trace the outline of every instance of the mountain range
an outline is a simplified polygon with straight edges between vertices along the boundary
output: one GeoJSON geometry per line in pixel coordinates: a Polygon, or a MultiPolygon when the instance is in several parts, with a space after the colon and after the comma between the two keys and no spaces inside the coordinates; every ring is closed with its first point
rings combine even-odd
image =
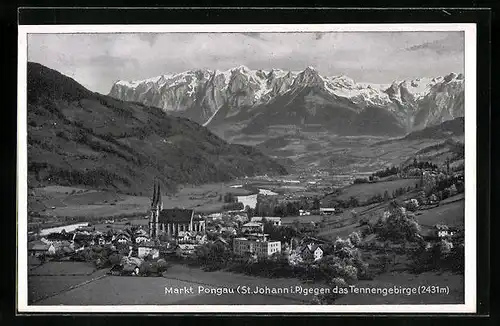
{"type": "Polygon", "coordinates": [[[114,98],[89,91],[72,79],[37,63],[29,62],[27,66],[28,182],[30,187],[50,185],[85,186],[97,189],[107,189],[130,193],[144,193],[150,191],[154,178],[158,178],[170,191],[180,184],[198,184],[225,181],[235,178],[259,174],[287,174],[284,167],[252,147],[227,143],[204,127],[188,119],[164,114],[160,109],[142,104],[125,102],[114,98]]]}
{"type": "Polygon", "coordinates": [[[210,70],[192,70],[175,74],[167,74],[143,80],[133,81],[116,81],[108,95],[121,100],[136,102],[157,107],[171,114],[185,117],[210,128],[227,126],[233,128],[238,125],[238,131],[247,134],[266,133],[269,127],[277,125],[288,125],[325,130],[341,135],[401,135],[459,117],[464,116],[464,75],[453,73],[444,76],[398,81],[388,84],[357,83],[349,77],[343,75],[330,77],[320,75],[312,66],[298,72],[277,69],[267,70],[251,70],[243,65],[226,71],[210,70]]]}

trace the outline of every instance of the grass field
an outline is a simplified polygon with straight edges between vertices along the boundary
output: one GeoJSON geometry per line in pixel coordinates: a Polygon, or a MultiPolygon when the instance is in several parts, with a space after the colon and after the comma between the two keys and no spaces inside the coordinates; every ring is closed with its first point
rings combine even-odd
{"type": "Polygon", "coordinates": [[[383,195],[386,190],[388,191],[391,196],[393,190],[400,188],[405,188],[410,187],[414,189],[416,183],[418,183],[418,179],[400,179],[398,180],[388,181],[371,183],[359,184],[355,184],[342,189],[342,192],[337,198],[341,200],[348,200],[352,196],[356,197],[360,201],[365,201],[371,197],[375,195],[379,194],[383,195]]]}
{"type": "Polygon", "coordinates": [[[232,294],[225,294],[221,295],[198,293],[199,286],[209,289],[219,287],[234,289],[240,285],[245,285],[252,289],[256,286],[282,287],[301,286],[307,288],[312,286],[303,284],[295,279],[267,279],[219,271],[215,272],[205,272],[196,268],[191,268],[179,265],[174,265],[163,275],[166,277],[129,277],[107,276],[84,285],[52,296],[46,297],[87,279],[57,277],[52,280],[50,278],[32,277],[29,284],[33,301],[37,298],[47,298],[37,302],[37,305],[135,305],[160,304],[166,305],[173,304],[292,304],[306,304],[312,299],[311,295],[299,294],[266,295],[254,294],[250,295],[232,294]],[[171,288],[193,287],[194,294],[165,294],[165,287],[171,288]],[[55,280],[59,282],[55,288],[49,287],[55,280]]]}
{"type": "Polygon", "coordinates": [[[455,202],[450,203],[446,204],[440,204],[440,206],[427,210],[420,212],[423,214],[416,216],[419,224],[427,226],[432,226],[436,224],[445,224],[451,226],[463,226],[465,221],[465,200],[462,199],[455,202]]]}
{"type": "Polygon", "coordinates": [[[73,275],[87,275],[91,274],[95,271],[95,267],[89,263],[81,262],[72,262],[62,261],[60,262],[52,261],[43,264],[31,270],[29,274],[32,275],[50,275],[55,276],[72,274],[73,275]]]}
{"type": "MultiPolygon", "coordinates": [[[[53,217],[100,217],[104,218],[122,215],[131,215],[135,214],[139,217],[144,216],[149,208],[151,195],[139,196],[131,196],[108,191],[101,191],[59,186],[50,186],[48,187],[34,189],[29,197],[29,210],[53,217]]],[[[197,186],[188,186],[181,188],[175,196],[162,196],[164,207],[170,207],[191,208],[203,213],[220,211],[224,203],[218,200],[220,196],[230,192],[236,195],[250,195],[251,191],[241,188],[234,188],[230,186],[238,183],[236,182],[224,184],[209,184],[197,186]]]]}

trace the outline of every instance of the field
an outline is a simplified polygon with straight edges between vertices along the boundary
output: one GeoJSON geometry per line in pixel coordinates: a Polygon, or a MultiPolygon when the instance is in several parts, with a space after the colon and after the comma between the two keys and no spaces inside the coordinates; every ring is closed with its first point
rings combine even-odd
{"type": "Polygon", "coordinates": [[[285,288],[300,286],[307,288],[311,286],[294,279],[266,279],[219,271],[215,272],[205,272],[198,269],[178,265],[174,265],[161,277],[129,277],[107,276],[100,278],[88,283],[60,293],[64,289],[89,280],[84,278],[66,277],[43,278],[39,277],[30,277],[29,285],[32,301],[47,298],[34,303],[38,305],[114,305],[183,304],[307,304],[313,296],[298,293],[274,295],[270,294],[221,294],[198,292],[200,286],[207,289],[219,288],[236,289],[238,285],[247,286],[252,289],[256,286],[263,287],[267,286],[285,288]],[[194,294],[165,294],[165,287],[171,288],[193,287],[194,294]]]}
{"type": "Polygon", "coordinates": [[[46,276],[51,275],[51,276],[72,275],[89,275],[95,272],[95,267],[87,263],[83,262],[76,262],[62,261],[58,262],[56,261],[52,261],[43,264],[37,267],[30,270],[30,275],[42,276],[46,276]]]}
{"type": "MultiPolygon", "coordinates": [[[[418,223],[425,229],[431,227],[436,224],[445,224],[451,226],[463,226],[465,214],[464,207],[465,203],[463,193],[449,198],[441,203],[438,207],[416,211],[416,216],[418,223]]],[[[333,222],[327,222],[325,226],[319,231],[318,235],[324,237],[329,238],[333,240],[337,237],[345,237],[359,228],[359,223],[353,220],[350,224],[348,219],[352,219],[350,211],[344,211],[343,213],[330,218],[333,222]],[[338,221],[346,221],[347,225],[340,227],[332,227],[338,221]]],[[[383,213],[387,208],[387,203],[380,203],[356,208],[355,210],[358,214],[358,218],[363,218],[367,217],[370,222],[375,222],[383,213]]],[[[404,200],[412,197],[412,193],[407,193],[399,198],[404,200]]]]}
{"type": "MultiPolygon", "coordinates": [[[[78,188],[55,186],[33,189],[28,197],[28,210],[37,212],[55,221],[59,218],[66,217],[110,218],[122,215],[141,217],[145,216],[150,204],[152,194],[145,196],[133,196],[120,194],[109,191],[101,191],[78,188]]],[[[230,192],[236,195],[250,195],[251,191],[241,188],[235,188],[231,187],[235,182],[223,184],[210,184],[198,186],[187,186],[180,189],[176,195],[162,197],[164,207],[176,207],[191,208],[203,213],[220,211],[224,203],[218,200],[220,196],[230,192]]]]}
{"type": "Polygon", "coordinates": [[[388,191],[389,195],[391,195],[393,191],[399,188],[405,188],[410,187],[413,189],[415,188],[415,184],[418,183],[418,179],[397,179],[399,180],[388,181],[384,181],[372,183],[356,184],[343,188],[341,194],[336,198],[342,200],[348,200],[352,196],[358,198],[358,200],[362,202],[366,200],[375,195],[379,194],[383,195],[386,190],[388,191]]]}
{"type": "Polygon", "coordinates": [[[422,211],[421,210],[422,214],[417,216],[418,223],[424,226],[432,226],[436,224],[445,224],[451,226],[464,226],[465,210],[465,199],[460,199],[456,201],[449,203],[441,204],[437,207],[428,210],[422,211]]]}

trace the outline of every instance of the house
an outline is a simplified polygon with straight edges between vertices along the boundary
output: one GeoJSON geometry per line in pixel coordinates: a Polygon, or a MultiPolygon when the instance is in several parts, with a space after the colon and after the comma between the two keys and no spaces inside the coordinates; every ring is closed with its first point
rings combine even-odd
{"type": "Polygon", "coordinates": [[[74,252],[74,244],[73,244],[68,241],[60,241],[62,242],[53,243],[54,249],[55,249],[55,253],[64,254],[69,254],[74,252]]]}
{"type": "Polygon", "coordinates": [[[114,265],[110,270],[108,273],[114,276],[120,276],[123,272],[124,266],[120,265],[114,265]]]}
{"type": "Polygon", "coordinates": [[[236,235],[237,233],[236,229],[234,227],[228,226],[230,227],[222,227],[219,229],[219,233],[221,234],[232,235],[236,235]]]}
{"type": "Polygon", "coordinates": [[[125,233],[121,233],[116,236],[114,241],[115,243],[126,244],[130,242],[131,242],[130,236],[127,236],[129,235],[125,233]]]}
{"type": "Polygon", "coordinates": [[[218,220],[222,219],[222,213],[215,213],[208,215],[208,219],[209,218],[213,220],[218,220]]]}
{"type": "Polygon", "coordinates": [[[276,253],[281,252],[281,241],[268,241],[264,235],[260,236],[262,237],[256,236],[241,237],[233,239],[233,252],[237,255],[243,256],[248,254],[252,255],[256,255],[258,257],[268,257],[276,253]]]}
{"type": "Polygon", "coordinates": [[[98,235],[95,235],[93,239],[95,244],[100,245],[105,245],[106,243],[106,241],[104,235],[100,234],[96,234],[98,235]]]}
{"type": "Polygon", "coordinates": [[[434,226],[434,235],[438,237],[439,238],[446,238],[451,237],[456,233],[446,225],[439,225],[439,224],[434,226]]]}
{"type": "Polygon", "coordinates": [[[171,244],[169,243],[166,248],[161,248],[160,251],[160,255],[163,257],[176,256],[180,256],[181,254],[181,250],[178,244],[169,245],[171,244]]]}
{"type": "Polygon", "coordinates": [[[324,207],[320,208],[320,215],[334,215],[336,211],[336,209],[334,208],[329,208],[324,207]]]}
{"type": "Polygon", "coordinates": [[[253,222],[249,222],[245,224],[244,224],[241,229],[242,233],[254,233],[263,232],[263,224],[261,223],[253,222]]]}
{"type": "Polygon", "coordinates": [[[163,205],[162,200],[160,184],[155,181],[150,211],[149,232],[150,238],[157,239],[161,232],[166,233],[170,236],[176,236],[181,231],[186,231],[203,232],[205,229],[205,221],[202,217],[198,215],[195,218],[194,210],[190,209],[181,209],[177,208],[169,209],[163,209],[163,205]]]}
{"type": "Polygon", "coordinates": [[[194,244],[190,244],[184,243],[186,244],[178,244],[179,251],[179,255],[182,256],[186,257],[194,255],[198,246],[194,244]]]}
{"type": "Polygon", "coordinates": [[[67,233],[63,232],[65,233],[51,233],[46,236],[46,239],[51,242],[68,241],[73,240],[74,236],[74,234],[72,233],[67,233]]]}
{"type": "Polygon", "coordinates": [[[151,255],[153,259],[159,258],[159,246],[155,244],[155,243],[151,241],[147,241],[140,244],[139,243],[138,250],[138,256],[139,258],[143,258],[146,256],[151,255]]]}
{"type": "Polygon", "coordinates": [[[138,266],[134,264],[125,264],[127,265],[123,265],[122,271],[122,275],[128,275],[135,276],[139,275],[139,266],[138,266]]]}
{"type": "Polygon", "coordinates": [[[275,226],[281,226],[281,217],[252,217],[251,220],[251,222],[258,223],[264,223],[264,221],[266,221],[270,222],[275,226]]]}
{"type": "Polygon", "coordinates": [[[93,240],[93,237],[90,233],[76,232],[73,239],[74,243],[77,243],[81,245],[89,245],[92,240],[93,240]]]}
{"type": "Polygon", "coordinates": [[[297,251],[299,253],[303,260],[311,260],[317,261],[323,258],[325,250],[324,250],[322,246],[318,244],[311,243],[309,244],[298,248],[297,251]]]}
{"type": "Polygon", "coordinates": [[[299,210],[299,216],[310,216],[311,214],[311,212],[310,211],[302,210],[303,209],[299,210]]]}
{"type": "Polygon", "coordinates": [[[437,196],[434,194],[432,194],[429,198],[428,202],[430,203],[428,204],[435,204],[439,202],[437,201],[439,201],[437,196]]]}
{"type": "Polygon", "coordinates": [[[188,231],[180,231],[177,235],[176,239],[181,242],[184,241],[188,241],[192,239],[193,237],[193,235],[188,231]]]}
{"type": "Polygon", "coordinates": [[[239,214],[235,216],[234,215],[234,220],[238,222],[244,223],[248,222],[248,216],[245,214],[239,214]]]}
{"type": "Polygon", "coordinates": [[[150,240],[149,236],[145,235],[138,235],[137,237],[136,235],[135,242],[138,244],[149,241],[150,240]]]}
{"type": "Polygon", "coordinates": [[[44,255],[52,255],[56,252],[55,248],[53,244],[47,244],[40,241],[35,241],[28,243],[28,255],[38,257],[44,255]]]}

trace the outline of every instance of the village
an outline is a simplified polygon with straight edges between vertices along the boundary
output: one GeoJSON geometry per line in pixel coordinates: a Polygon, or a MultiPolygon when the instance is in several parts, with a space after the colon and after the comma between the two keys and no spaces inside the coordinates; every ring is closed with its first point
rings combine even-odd
{"type": "MultiPolygon", "coordinates": [[[[322,199],[310,198],[309,203],[277,201],[278,193],[258,194],[255,207],[232,205],[238,208],[208,214],[189,209],[163,207],[160,185],[156,183],[148,214],[136,219],[106,219],[100,222],[82,223],[58,228],[57,232],[29,232],[28,261],[34,272],[39,266],[53,262],[86,262],[112,276],[168,276],[169,268],[175,265],[186,265],[207,271],[222,270],[261,277],[283,277],[298,278],[308,282],[324,282],[345,285],[364,279],[372,279],[387,269],[388,252],[398,255],[407,255],[416,269],[426,266],[431,269],[442,260],[448,262],[455,261],[454,269],[460,269],[458,256],[463,248],[463,224],[447,225],[437,218],[434,224],[419,220],[426,213],[452,202],[463,201],[463,172],[415,162],[405,169],[395,168],[377,172],[363,180],[357,179],[345,189],[388,184],[397,180],[409,180],[415,186],[372,194],[363,200],[352,198],[341,200],[338,191],[334,196],[326,194],[322,199]]],[[[237,197],[227,194],[227,202],[237,202],[237,197]]]]}

